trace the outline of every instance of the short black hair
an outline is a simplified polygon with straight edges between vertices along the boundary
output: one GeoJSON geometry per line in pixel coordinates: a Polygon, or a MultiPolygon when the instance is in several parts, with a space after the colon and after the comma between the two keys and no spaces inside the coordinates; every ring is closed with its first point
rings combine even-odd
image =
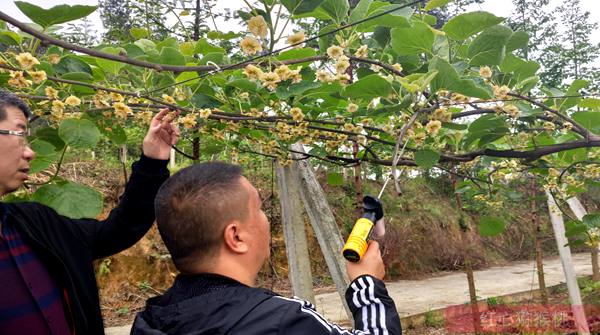
{"type": "Polygon", "coordinates": [[[245,220],[248,214],[248,207],[249,195],[242,183],[242,167],[222,162],[207,162],[190,166],[181,170],[168,179],[160,188],[155,199],[155,212],[158,229],[176,267],[182,272],[193,272],[195,267],[204,265],[217,254],[226,224],[233,220],[245,220]]]}
{"type": "Polygon", "coordinates": [[[6,107],[12,106],[20,109],[28,120],[31,115],[30,108],[23,100],[13,93],[3,89],[0,89],[0,121],[3,121],[7,116],[6,111],[6,107]]]}

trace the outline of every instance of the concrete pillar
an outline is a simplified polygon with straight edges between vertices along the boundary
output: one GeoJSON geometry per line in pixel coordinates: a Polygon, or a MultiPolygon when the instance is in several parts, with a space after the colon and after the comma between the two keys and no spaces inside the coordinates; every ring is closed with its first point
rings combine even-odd
{"type": "MultiPolygon", "coordinates": [[[[349,280],[345,268],[345,261],[341,253],[344,243],[332,212],[328,204],[325,194],[318,181],[307,159],[295,161],[293,165],[297,166],[297,175],[294,177],[298,178],[300,195],[323,254],[333,280],[346,310],[349,320],[353,319],[345,299],[345,292],[349,285],[349,280]]],[[[297,143],[292,145],[293,150],[299,152],[304,152],[304,148],[301,144],[297,143]]],[[[296,158],[303,158],[302,154],[292,154],[296,158]]]]}
{"type": "Polygon", "coordinates": [[[578,334],[590,334],[583,306],[571,255],[570,247],[568,245],[568,241],[565,235],[565,230],[563,216],[552,195],[549,191],[546,191],[548,208],[561,261],[566,281],[575,322],[578,329],[578,334]]]}
{"type": "Polygon", "coordinates": [[[303,216],[302,204],[300,198],[297,179],[292,176],[292,166],[282,166],[278,164],[276,170],[283,227],[289,270],[289,276],[292,286],[293,294],[305,300],[315,303],[310,262],[306,232],[303,216]]]}

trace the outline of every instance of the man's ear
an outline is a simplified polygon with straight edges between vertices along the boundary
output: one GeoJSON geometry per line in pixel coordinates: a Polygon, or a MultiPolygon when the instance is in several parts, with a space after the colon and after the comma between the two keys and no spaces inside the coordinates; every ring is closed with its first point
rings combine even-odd
{"type": "Polygon", "coordinates": [[[241,254],[247,252],[249,248],[247,242],[243,236],[240,221],[234,220],[229,223],[224,229],[223,238],[225,247],[232,252],[241,254]]]}

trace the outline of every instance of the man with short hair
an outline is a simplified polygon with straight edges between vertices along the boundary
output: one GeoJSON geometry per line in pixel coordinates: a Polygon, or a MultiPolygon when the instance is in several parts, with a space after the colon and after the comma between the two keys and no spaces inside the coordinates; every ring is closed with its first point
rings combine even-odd
{"type": "Polygon", "coordinates": [[[389,296],[382,280],[385,271],[377,242],[371,242],[367,252],[359,263],[347,263],[347,272],[352,282],[346,293],[346,299],[354,317],[356,330],[348,331],[326,321],[310,303],[296,298],[287,299],[267,290],[254,287],[260,269],[269,256],[270,229],[268,221],[261,208],[261,200],[257,191],[243,175],[240,167],[220,162],[209,162],[182,169],[163,184],[155,199],[155,209],[158,228],[176,266],[180,272],[171,288],[163,295],[149,299],[145,310],[137,315],[132,330],[132,335],[187,334],[201,335],[236,334],[252,335],[287,334],[374,334],[387,335],[402,334],[400,320],[393,301],[389,296]]]}
{"type": "MultiPolygon", "coordinates": [[[[49,207],[33,202],[9,203],[0,202],[0,334],[31,334],[76,335],[104,334],[93,264],[93,260],[109,256],[130,247],[146,233],[154,221],[153,203],[156,192],[169,175],[167,167],[171,146],[176,143],[179,135],[178,129],[172,125],[172,118],[167,115],[168,110],[163,110],[154,117],[143,143],[141,160],[133,164],[131,176],[118,205],[104,221],[89,219],[75,220],[61,216],[49,207]]],[[[0,89],[0,197],[17,190],[28,178],[29,166],[35,155],[27,140],[28,118],[30,114],[28,106],[14,94],[0,89]]]]}

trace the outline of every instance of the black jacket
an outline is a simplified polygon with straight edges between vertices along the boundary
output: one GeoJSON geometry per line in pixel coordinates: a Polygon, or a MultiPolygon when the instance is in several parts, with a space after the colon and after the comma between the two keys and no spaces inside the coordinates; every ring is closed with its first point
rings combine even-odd
{"type": "Polygon", "coordinates": [[[299,334],[322,335],[363,334],[393,335],[402,334],[399,316],[394,303],[388,294],[383,282],[370,276],[361,276],[352,282],[346,293],[346,298],[354,317],[356,330],[349,331],[329,322],[317,313],[313,305],[308,302],[295,298],[285,298],[265,289],[251,288],[231,279],[215,275],[202,274],[193,276],[180,275],[165,295],[149,299],[145,310],[137,315],[131,333],[133,335],[184,335],[233,335],[237,334],[250,335],[294,335],[299,334]]]}
{"type": "Polygon", "coordinates": [[[47,206],[32,202],[14,203],[3,203],[7,224],[14,224],[22,236],[42,259],[49,272],[66,291],[69,300],[65,302],[68,309],[67,317],[73,323],[77,335],[87,335],[104,334],[97,287],[92,261],[117,253],[133,245],[148,231],[154,221],[154,198],[159,188],[168,177],[167,161],[150,159],[142,156],[141,160],[133,164],[131,176],[118,205],[104,221],[89,219],[76,220],[63,217],[47,206]]]}

